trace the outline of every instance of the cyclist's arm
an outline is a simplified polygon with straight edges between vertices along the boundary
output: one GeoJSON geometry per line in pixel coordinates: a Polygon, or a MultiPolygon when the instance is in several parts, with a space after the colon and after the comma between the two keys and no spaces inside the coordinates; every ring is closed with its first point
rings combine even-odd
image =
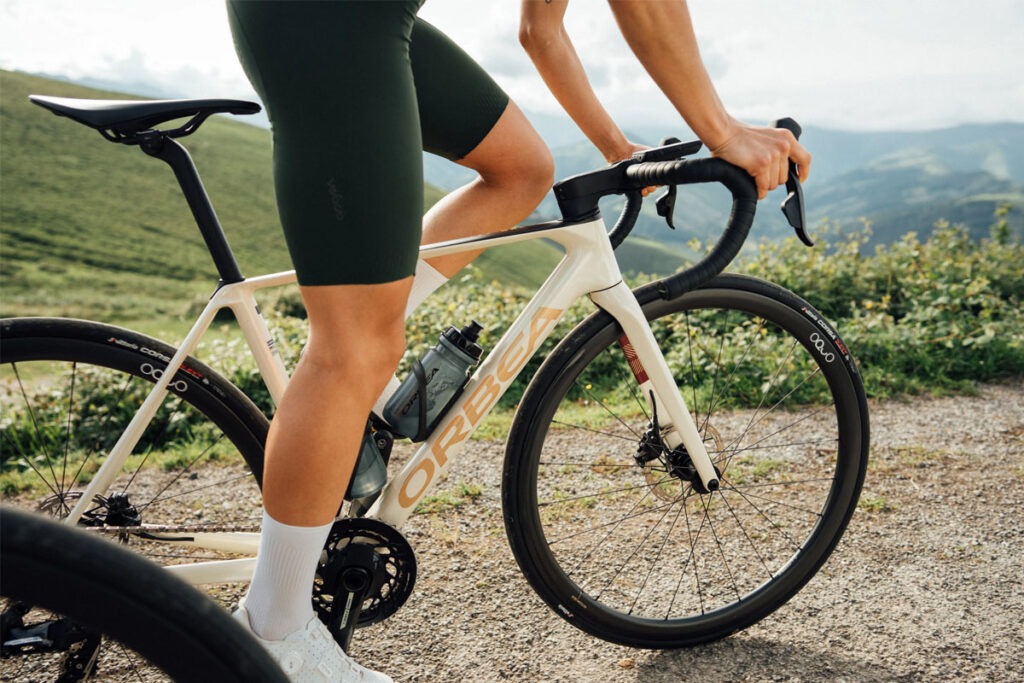
{"type": "MultiPolygon", "coordinates": [[[[690,127],[715,154],[745,169],[756,179],[760,196],[786,180],[789,158],[800,165],[801,180],[807,178],[811,157],[788,131],[747,126],[729,116],[718,96],[703,64],[686,4],[684,0],[650,2],[609,0],[621,31],[640,61],[690,127]]],[[[522,0],[520,40],[545,82],[562,106],[609,161],[625,158],[638,147],[628,142],[596,97],[563,25],[568,0],[522,0]]]]}
{"type": "Polygon", "coordinates": [[[812,158],[787,130],[747,126],[731,117],[720,100],[701,59],[695,34],[685,0],[661,0],[657,2],[638,2],[627,0],[608,0],[620,29],[634,53],[657,84],[694,132],[707,144],[712,153],[747,170],[756,180],[760,196],[786,180],[790,158],[800,166],[801,180],[806,180],[812,158]]]}
{"type": "Polygon", "coordinates": [[[539,0],[522,0],[519,40],[544,81],[556,99],[587,137],[601,152],[609,163],[627,158],[644,147],[630,142],[600,103],[585,73],[584,68],[564,27],[563,20],[569,0],[553,0],[546,2],[539,0]]]}

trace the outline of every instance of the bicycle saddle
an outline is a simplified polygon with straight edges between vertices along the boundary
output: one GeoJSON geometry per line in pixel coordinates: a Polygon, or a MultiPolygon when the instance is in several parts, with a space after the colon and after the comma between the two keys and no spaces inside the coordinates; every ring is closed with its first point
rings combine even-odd
{"type": "Polygon", "coordinates": [[[142,131],[151,129],[164,122],[187,117],[198,119],[191,132],[208,116],[219,113],[244,114],[253,114],[260,111],[260,106],[252,102],[228,99],[208,99],[148,100],[133,101],[119,100],[98,100],[29,95],[30,101],[52,112],[101,131],[112,131],[122,136],[129,136],[142,131]]]}

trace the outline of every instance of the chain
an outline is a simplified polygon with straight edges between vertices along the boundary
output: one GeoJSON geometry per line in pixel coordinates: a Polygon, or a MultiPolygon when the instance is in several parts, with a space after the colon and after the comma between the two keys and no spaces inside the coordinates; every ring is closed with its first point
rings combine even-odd
{"type": "Polygon", "coordinates": [[[92,527],[88,526],[79,526],[78,528],[95,533],[108,534],[119,534],[123,533],[134,534],[146,533],[151,534],[176,534],[199,533],[235,533],[260,532],[260,526],[255,524],[249,525],[164,525],[144,524],[132,526],[112,526],[108,525],[92,527]]]}

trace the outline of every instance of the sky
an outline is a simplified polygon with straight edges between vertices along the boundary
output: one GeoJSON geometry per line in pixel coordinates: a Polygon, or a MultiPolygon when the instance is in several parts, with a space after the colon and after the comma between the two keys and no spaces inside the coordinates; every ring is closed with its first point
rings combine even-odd
{"type": "MultiPolygon", "coordinates": [[[[914,130],[999,121],[1024,122],[1024,0],[706,0],[690,0],[689,4],[705,63],[727,108],[736,117],[755,124],[790,115],[807,125],[848,130],[914,130]]],[[[139,83],[164,96],[256,98],[235,58],[223,0],[0,0],[0,68],[122,84],[127,92],[140,92],[139,83]]],[[[576,0],[570,4],[566,24],[597,93],[621,127],[676,124],[678,116],[643,71],[618,32],[611,13],[603,0],[576,0]]],[[[478,60],[525,110],[548,114],[560,112],[518,43],[518,0],[428,0],[420,12],[478,60]]]]}

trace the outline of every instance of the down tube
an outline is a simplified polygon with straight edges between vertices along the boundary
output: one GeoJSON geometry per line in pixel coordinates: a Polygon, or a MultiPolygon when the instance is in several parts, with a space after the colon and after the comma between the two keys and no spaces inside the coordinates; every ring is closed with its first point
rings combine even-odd
{"type": "Polygon", "coordinates": [[[566,257],[489,354],[468,383],[463,393],[426,441],[420,445],[414,456],[388,484],[368,514],[399,528],[406,522],[419,501],[447,470],[453,459],[462,449],[475,429],[496,403],[554,328],[572,302],[587,292],[587,287],[573,281],[584,259],[574,260],[566,257]]]}

